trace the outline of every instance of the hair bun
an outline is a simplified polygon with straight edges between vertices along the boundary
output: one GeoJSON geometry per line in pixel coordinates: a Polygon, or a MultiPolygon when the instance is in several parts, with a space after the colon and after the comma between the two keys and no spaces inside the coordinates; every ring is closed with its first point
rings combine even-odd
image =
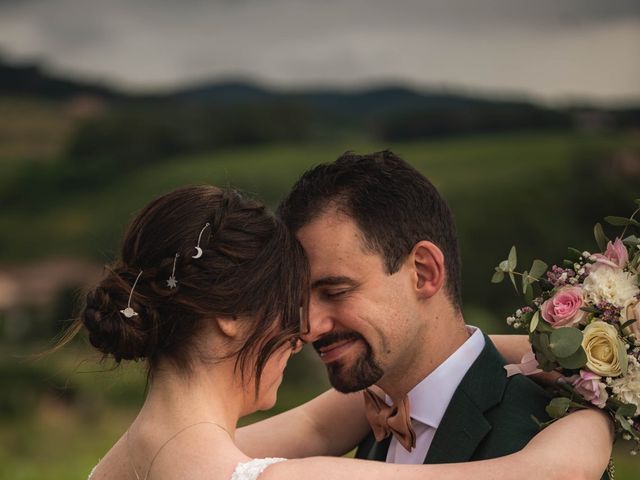
{"type": "Polygon", "coordinates": [[[124,360],[135,360],[147,357],[149,353],[149,333],[150,329],[146,327],[148,316],[148,310],[132,300],[131,305],[138,315],[128,318],[119,311],[127,305],[129,292],[124,290],[121,278],[119,282],[110,281],[112,274],[99,285],[87,294],[86,303],[82,316],[84,324],[88,331],[90,343],[97,349],[105,355],[112,355],[117,362],[124,360]]]}

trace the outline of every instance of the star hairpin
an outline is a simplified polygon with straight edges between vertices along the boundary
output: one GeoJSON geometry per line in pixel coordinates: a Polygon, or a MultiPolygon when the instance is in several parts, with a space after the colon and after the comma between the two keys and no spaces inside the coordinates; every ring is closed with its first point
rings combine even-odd
{"type": "Polygon", "coordinates": [[[166,282],[168,287],[171,289],[173,289],[177,287],[178,282],[175,276],[176,263],[179,256],[179,252],[178,254],[177,252],[174,258],[172,273],[166,282]]]}

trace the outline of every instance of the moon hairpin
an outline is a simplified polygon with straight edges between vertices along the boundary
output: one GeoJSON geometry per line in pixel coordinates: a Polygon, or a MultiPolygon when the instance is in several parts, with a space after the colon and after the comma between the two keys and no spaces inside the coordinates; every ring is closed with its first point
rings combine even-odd
{"type": "Polygon", "coordinates": [[[196,254],[192,256],[192,258],[197,259],[203,256],[203,251],[201,247],[200,246],[201,239],[204,232],[210,225],[210,224],[211,223],[207,222],[200,232],[198,239],[197,246],[195,247],[196,251],[196,254]]]}
{"type": "Polygon", "coordinates": [[[127,318],[131,318],[135,316],[138,316],[138,314],[131,306],[131,301],[133,293],[138,281],[141,276],[143,272],[142,269],[137,276],[131,289],[127,305],[128,306],[124,309],[119,311],[127,318]]]}
{"type": "Polygon", "coordinates": [[[176,263],[179,256],[179,252],[178,254],[177,252],[174,258],[172,273],[168,280],[167,281],[167,286],[171,289],[173,289],[177,287],[178,280],[177,282],[175,275],[176,263]]]}

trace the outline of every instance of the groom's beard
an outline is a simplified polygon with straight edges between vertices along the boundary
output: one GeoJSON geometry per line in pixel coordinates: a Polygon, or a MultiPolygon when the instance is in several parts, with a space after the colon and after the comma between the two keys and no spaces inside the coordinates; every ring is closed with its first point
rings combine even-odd
{"type": "Polygon", "coordinates": [[[318,353],[321,347],[327,346],[343,340],[358,340],[365,348],[364,352],[353,362],[347,364],[339,359],[326,365],[329,378],[331,385],[337,390],[343,393],[349,393],[362,390],[376,383],[382,377],[384,373],[382,369],[375,360],[371,347],[365,339],[360,334],[353,332],[332,333],[324,336],[312,344],[318,353]]]}

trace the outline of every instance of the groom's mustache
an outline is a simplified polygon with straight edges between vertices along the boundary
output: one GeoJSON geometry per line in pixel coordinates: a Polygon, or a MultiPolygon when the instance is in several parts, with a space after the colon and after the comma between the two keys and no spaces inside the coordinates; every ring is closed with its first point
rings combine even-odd
{"type": "Polygon", "coordinates": [[[363,336],[355,332],[333,332],[325,335],[312,343],[315,350],[319,353],[320,349],[342,341],[350,341],[361,340],[366,342],[363,336]]]}

